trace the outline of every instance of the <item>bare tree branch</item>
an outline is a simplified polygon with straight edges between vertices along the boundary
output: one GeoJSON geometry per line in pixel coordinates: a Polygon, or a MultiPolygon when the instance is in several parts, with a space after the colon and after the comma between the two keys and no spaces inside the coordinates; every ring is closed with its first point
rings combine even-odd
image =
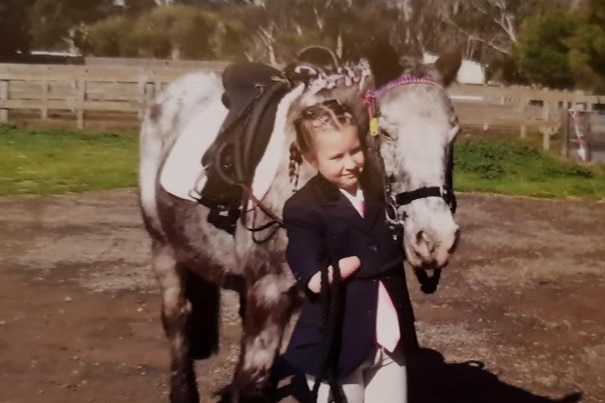
{"type": "Polygon", "coordinates": [[[514,23],[514,16],[507,12],[506,7],[506,0],[497,0],[493,5],[499,9],[499,14],[498,18],[492,15],[487,9],[480,6],[479,1],[483,2],[490,0],[480,0],[478,1],[472,1],[468,4],[473,8],[480,13],[488,17],[496,24],[506,33],[513,43],[517,43],[518,40],[514,23]]]}
{"type": "Polygon", "coordinates": [[[494,50],[502,54],[506,55],[510,55],[510,50],[496,44],[495,39],[487,40],[481,38],[473,33],[467,31],[459,26],[449,19],[445,19],[444,22],[445,22],[467,38],[467,41],[474,41],[482,43],[494,50]]]}
{"type": "Polygon", "coordinates": [[[258,27],[257,35],[261,42],[265,47],[268,53],[269,59],[269,63],[273,65],[277,65],[277,62],[275,52],[275,45],[276,39],[274,33],[275,28],[274,24],[270,24],[269,26],[265,27],[258,27]]]}

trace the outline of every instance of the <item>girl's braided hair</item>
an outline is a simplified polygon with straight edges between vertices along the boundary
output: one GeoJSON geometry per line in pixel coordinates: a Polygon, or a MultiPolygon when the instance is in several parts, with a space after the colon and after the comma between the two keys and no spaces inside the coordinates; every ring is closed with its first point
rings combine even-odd
{"type": "Polygon", "coordinates": [[[294,126],[296,134],[296,141],[291,144],[290,149],[290,155],[289,174],[291,183],[293,183],[295,190],[298,184],[298,170],[302,161],[303,156],[311,155],[315,151],[314,146],[314,138],[322,132],[330,130],[339,130],[343,127],[348,126],[357,126],[356,120],[353,114],[348,107],[336,99],[331,99],[305,108],[294,122],[294,126]]]}

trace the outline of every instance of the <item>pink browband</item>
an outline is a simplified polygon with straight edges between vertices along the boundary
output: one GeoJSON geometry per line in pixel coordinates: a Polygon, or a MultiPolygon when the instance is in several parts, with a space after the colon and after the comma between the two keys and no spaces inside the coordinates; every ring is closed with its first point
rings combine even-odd
{"type": "Polygon", "coordinates": [[[435,80],[428,78],[422,78],[409,75],[402,75],[396,79],[391,81],[382,87],[376,90],[371,90],[367,92],[365,98],[375,100],[382,96],[385,92],[389,91],[394,88],[401,85],[416,84],[425,84],[437,86],[441,88],[443,87],[441,83],[435,80]]]}

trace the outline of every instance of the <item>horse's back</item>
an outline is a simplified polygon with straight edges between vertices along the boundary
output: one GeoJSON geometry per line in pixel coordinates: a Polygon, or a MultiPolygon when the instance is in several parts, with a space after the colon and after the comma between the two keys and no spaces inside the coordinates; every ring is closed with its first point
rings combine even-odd
{"type": "Polygon", "coordinates": [[[179,137],[195,132],[197,136],[214,135],[215,133],[205,133],[205,126],[199,122],[199,117],[213,104],[220,103],[220,99],[223,89],[219,75],[212,73],[203,73],[191,73],[181,77],[170,84],[158,95],[147,109],[142,121],[140,133],[139,192],[141,210],[148,231],[153,238],[162,239],[162,229],[157,207],[157,190],[160,173],[165,161],[179,137]]]}

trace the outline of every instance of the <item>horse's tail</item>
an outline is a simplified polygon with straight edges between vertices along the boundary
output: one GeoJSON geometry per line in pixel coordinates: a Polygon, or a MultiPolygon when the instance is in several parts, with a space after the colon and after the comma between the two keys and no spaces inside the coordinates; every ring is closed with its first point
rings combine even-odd
{"type": "Polygon", "coordinates": [[[159,174],[164,158],[164,150],[161,132],[161,127],[155,119],[161,104],[154,104],[146,113],[143,119],[140,134],[139,179],[139,201],[142,213],[144,223],[148,231],[153,238],[159,240],[163,239],[160,219],[158,213],[156,197],[156,192],[159,174]]]}

